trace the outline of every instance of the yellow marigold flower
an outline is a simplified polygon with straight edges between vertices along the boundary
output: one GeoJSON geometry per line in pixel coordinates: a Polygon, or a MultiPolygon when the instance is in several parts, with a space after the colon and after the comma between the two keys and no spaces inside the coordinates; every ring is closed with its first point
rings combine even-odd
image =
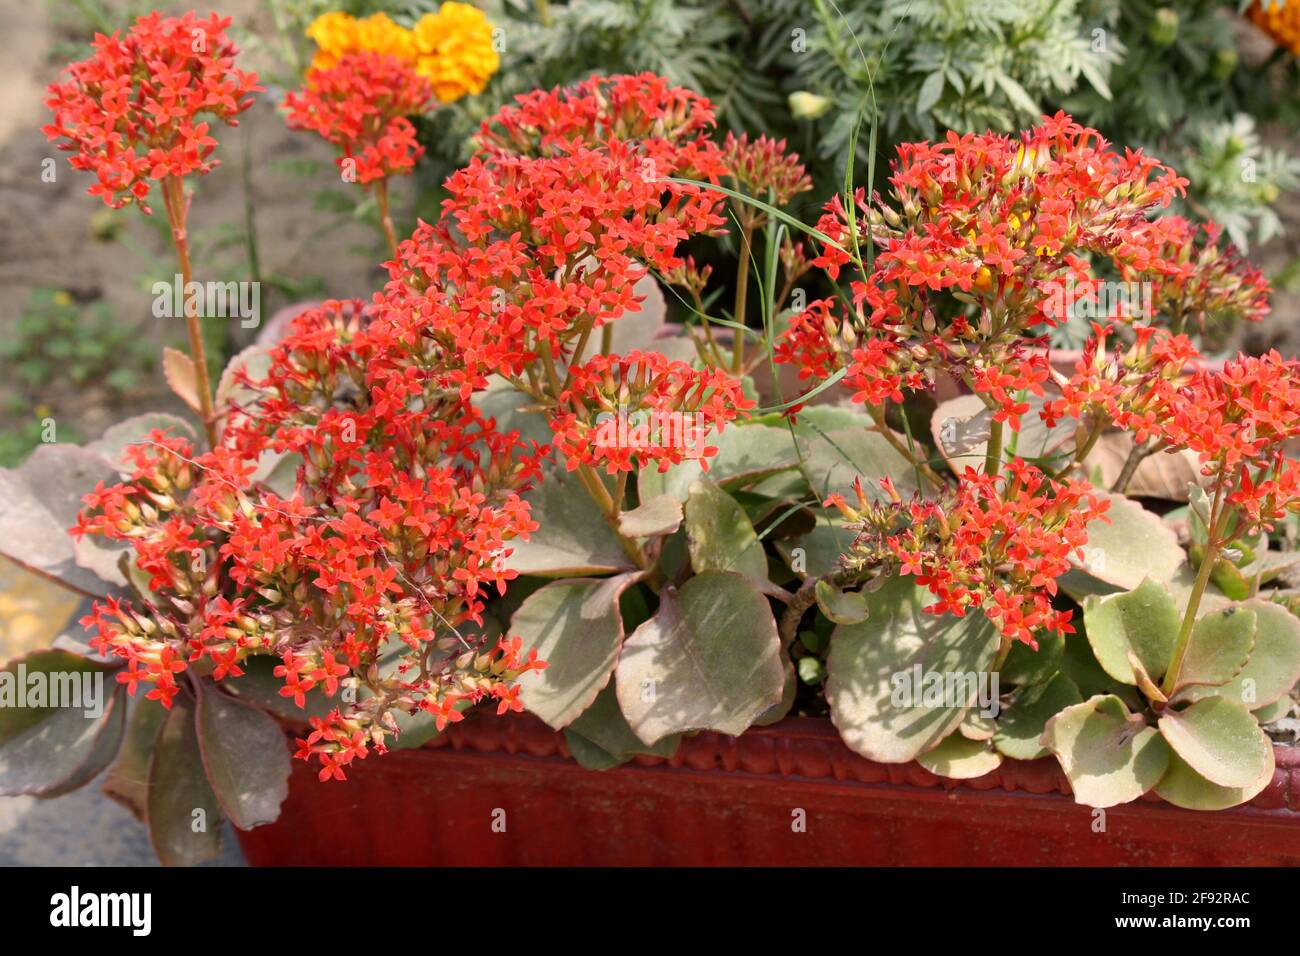
{"type": "Polygon", "coordinates": [[[390,55],[407,63],[414,63],[416,55],[416,42],[412,32],[394,22],[385,13],[377,13],[357,22],[357,44],[360,51],[390,55]]]}
{"type": "Polygon", "coordinates": [[[446,2],[434,13],[425,14],[415,25],[414,34],[418,52],[415,71],[430,81],[436,96],[443,103],[452,102],[467,94],[479,94],[500,65],[500,59],[493,45],[493,28],[480,10],[468,4],[456,2],[446,2]]]}
{"type": "Polygon", "coordinates": [[[341,56],[357,49],[357,21],[351,15],[340,12],[329,12],[317,17],[307,28],[306,35],[316,43],[318,50],[312,62],[312,68],[325,69],[335,65],[341,56]]]}

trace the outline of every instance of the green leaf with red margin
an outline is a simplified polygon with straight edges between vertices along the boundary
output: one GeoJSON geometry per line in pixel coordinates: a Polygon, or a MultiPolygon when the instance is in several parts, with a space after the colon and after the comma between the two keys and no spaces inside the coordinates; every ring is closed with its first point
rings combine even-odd
{"type": "Polygon", "coordinates": [[[125,724],[125,690],[113,680],[117,667],[59,649],[45,649],[10,662],[0,672],[0,794],[56,796],[82,786],[107,767],[119,750],[125,724]],[[78,706],[48,706],[53,694],[78,706]],[[26,695],[19,696],[20,676],[26,679],[26,695]],[[33,699],[41,683],[46,688],[41,697],[33,699]],[[102,710],[100,714],[88,717],[86,710],[102,710]]]}
{"type": "Polygon", "coordinates": [[[897,576],[886,580],[878,590],[865,593],[868,615],[864,623],[836,626],[830,641],[826,693],[833,721],[849,748],[870,759],[886,763],[905,763],[936,746],[958,728],[975,699],[925,704],[921,687],[904,694],[904,687],[919,666],[922,674],[936,673],[945,683],[948,674],[976,676],[987,671],[994,661],[999,644],[998,632],[982,614],[973,613],[961,618],[931,614],[923,609],[935,601],[926,588],[918,587],[912,577],[897,576]]]}
{"type": "Polygon", "coordinates": [[[526,708],[556,730],[566,727],[588,709],[612,676],[625,635],[618,603],[623,592],[643,576],[640,571],[604,579],[578,579],[553,582],[531,594],[513,615],[509,633],[522,639],[525,652],[534,650],[548,664],[544,670],[527,672],[519,678],[520,697],[526,708]]]}
{"type": "Polygon", "coordinates": [[[152,844],[161,863],[168,866],[197,864],[214,858],[220,854],[220,831],[223,818],[220,804],[208,780],[201,756],[193,702],[179,695],[173,702],[160,730],[150,764],[146,815],[152,844]]]}
{"type": "Polygon", "coordinates": [[[671,735],[649,747],[636,736],[619,708],[615,686],[611,683],[599,693],[592,705],[563,731],[572,757],[586,769],[601,770],[620,765],[640,754],[646,754],[668,758],[675,753],[682,735],[671,735]]]}
{"type": "Polygon", "coordinates": [[[124,740],[117,757],[107,775],[101,791],[126,808],[142,823],[146,818],[149,765],[159,732],[168,712],[157,702],[140,694],[131,704],[124,740]]]}
{"type": "Polygon", "coordinates": [[[279,724],[265,712],[220,691],[214,686],[200,684],[197,723],[199,746],[209,782],[226,816],[241,830],[274,821],[287,794],[291,763],[287,739],[279,724]]]}
{"type": "Polygon", "coordinates": [[[1123,701],[1113,695],[1100,695],[1064,709],[1047,721],[1041,742],[1056,755],[1071,785],[1076,802],[1097,808],[1104,808],[1133,801],[1157,785],[1168,768],[1170,749],[1160,733],[1140,716],[1129,712],[1123,701]]]}
{"type": "Polygon", "coordinates": [[[619,707],[638,738],[651,746],[671,734],[706,729],[738,736],[781,699],[784,679],[777,625],[767,601],[748,579],[734,572],[706,571],[689,579],[680,589],[663,588],[657,613],[627,638],[615,673],[619,707]]]}

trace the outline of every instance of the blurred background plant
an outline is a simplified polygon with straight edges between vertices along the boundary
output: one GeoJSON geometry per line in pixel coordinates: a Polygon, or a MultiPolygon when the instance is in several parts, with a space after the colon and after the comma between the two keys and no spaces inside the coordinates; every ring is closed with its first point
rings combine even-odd
{"type": "Polygon", "coordinates": [[[64,289],[41,288],[33,289],[25,306],[0,343],[0,360],[7,371],[3,388],[3,407],[13,423],[0,431],[0,468],[17,465],[36,444],[42,441],[75,441],[79,436],[70,429],[50,429],[59,408],[75,395],[80,400],[96,393],[106,402],[125,402],[137,394],[156,370],[162,343],[121,321],[111,306],[103,301],[80,302],[64,289]]]}

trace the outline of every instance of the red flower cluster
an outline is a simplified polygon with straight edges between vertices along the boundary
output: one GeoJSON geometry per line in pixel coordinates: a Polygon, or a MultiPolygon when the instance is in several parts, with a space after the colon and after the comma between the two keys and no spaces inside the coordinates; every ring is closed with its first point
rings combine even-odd
{"type": "Polygon", "coordinates": [[[424,149],[416,140],[415,131],[407,117],[424,113],[434,99],[432,86],[409,65],[395,57],[372,52],[346,53],[333,67],[309,69],[304,89],[287,94],[288,122],[292,128],[314,131],[341,150],[342,155],[335,161],[344,174],[355,173],[355,181],[365,184],[392,175],[409,173],[424,149]]]}
{"type": "Polygon", "coordinates": [[[249,94],[259,91],[256,74],[244,72],[232,65],[236,49],[224,33],[232,20],[211,14],[206,20],[191,12],[179,17],[165,17],[155,12],[138,19],[126,34],[96,35],[92,57],[69,67],[70,79],[50,85],[45,103],[54,112],[54,122],[42,128],[50,141],[65,140],[58,148],[75,154],[69,160],[73,168],[95,172],[99,181],[88,190],[116,209],[134,201],[146,213],[152,212],[146,201],[152,180],[209,172],[218,162],[210,157],[217,143],[202,116],[209,115],[232,126],[253,101],[249,94]]]}
{"type": "MultiPolygon", "coordinates": [[[[237,675],[250,654],[275,654],[285,696],[304,704],[308,691],[334,697],[344,685],[361,692],[314,727],[298,754],[321,760],[321,778],[332,777],[397,731],[396,714],[425,711],[442,727],[474,701],[492,698],[501,710],[520,709],[516,678],[544,665],[513,640],[494,641],[484,614],[488,589],[506,590],[510,542],[536,529],[521,495],[540,477],[544,449],[499,430],[472,402],[493,376],[503,376],[550,411],[570,467],[620,466],[586,438],[590,417],[610,401],[698,416],[706,427],[720,427],[749,405],[735,381],[648,353],[594,357],[572,366],[598,328],[638,304],[632,288],[651,266],[668,271],[685,265],[675,252],[681,239],[722,225],[711,192],[646,175],[648,158],[659,175],[721,173],[720,153],[701,133],[712,120],[707,102],[654,78],[614,77],[567,92],[533,96],[486,124],[485,130],[508,130],[521,151],[490,145],[450,180],[442,223],[422,226],[389,265],[391,280],[373,302],[330,302],[303,313],[273,352],[265,376],[237,375],[242,404],[228,408],[221,447],[200,456],[186,442],[160,435],[134,451],[138,471],[126,484],[96,490],[75,530],[129,541],[151,582],[138,607],[112,601],[94,612],[98,647],[129,660],[126,678],[167,704],[185,687],[185,670],[208,660],[217,679],[237,675]],[[258,479],[277,458],[296,470],[294,491],[278,494],[258,479]]],[[[292,109],[340,134],[345,153],[417,101],[414,91],[382,58],[360,59],[320,72],[292,109]]],[[[638,460],[676,461],[708,454],[665,444],[634,453],[638,460]]]]}
{"type": "Polygon", "coordinates": [[[1286,457],[1286,444],[1300,436],[1300,362],[1284,359],[1274,350],[1261,357],[1240,356],[1218,372],[1202,370],[1194,374],[1174,399],[1170,416],[1162,423],[1161,436],[1169,449],[1189,449],[1197,454],[1214,490],[1246,520],[1236,531],[1238,535],[1250,535],[1300,509],[1300,461],[1286,457]]]}
{"type": "Polygon", "coordinates": [[[1072,633],[1071,612],[1053,609],[1050,598],[1057,593],[1056,580],[1069,569],[1071,555],[1082,557],[1089,522],[1102,517],[1110,502],[1097,496],[1084,481],[1051,481],[1033,467],[1014,459],[1000,477],[990,477],[969,469],[960,476],[956,487],[937,500],[901,501],[888,479],[881,482],[893,501],[880,505],[869,502],[858,485],[858,507],[851,507],[838,496],[829,500],[861,528],[845,562],[849,567],[893,566],[899,574],[912,575],[939,600],[925,609],[930,613],[963,616],[972,608],[981,610],[1006,638],[1022,641],[1037,650],[1036,631],[1072,633]]]}
{"type": "MultiPolygon", "coordinates": [[[[635,366],[655,381],[645,400],[663,411],[672,403],[693,402],[710,423],[728,421],[746,406],[738,390],[715,374],[664,362],[661,356],[601,356],[567,373],[563,367],[576,356],[589,355],[593,334],[639,304],[633,287],[651,268],[676,275],[687,265],[676,253],[683,239],[721,227],[717,194],[701,187],[663,181],[669,176],[701,176],[714,180],[724,171],[719,150],[704,134],[713,117],[706,100],[651,76],[595,78],[572,89],[531,93],[483,124],[480,152],[444,184],[449,194],[439,226],[422,225],[399,250],[381,306],[385,315],[408,328],[407,335],[430,338],[460,358],[443,383],[465,395],[486,387],[490,376],[501,375],[548,410],[571,467],[612,463],[587,437],[596,391],[581,392],[589,380],[635,366]]],[[[670,461],[681,452],[662,449],[639,457],[670,461]]]]}
{"type": "Polygon", "coordinates": [[[1231,244],[1220,249],[1221,227],[1212,224],[1199,227],[1180,217],[1170,215],[1137,225],[1111,256],[1123,280],[1150,282],[1154,311],[1166,317],[1174,332],[1198,330],[1203,332],[1213,323],[1261,320],[1269,311],[1269,287],[1261,272],[1243,260],[1231,244]]]}
{"type": "Polygon", "coordinates": [[[656,461],[661,472],[685,460],[696,460],[707,470],[709,457],[717,453],[717,448],[706,444],[706,437],[755,404],[744,396],[740,384],[721,370],[696,371],[686,363],[670,361],[658,353],[634,351],[624,356],[598,355],[571,371],[571,384],[561,395],[551,419],[556,449],[565,455],[569,471],[588,463],[615,475],[656,461]]]}
{"type": "MultiPolygon", "coordinates": [[[[954,373],[998,405],[997,420],[1016,424],[1027,407],[1014,397],[1024,390],[1040,395],[1050,371],[1045,357],[1035,351],[1047,329],[1060,322],[1060,289],[1078,287],[1088,294],[1093,282],[1088,254],[1104,257],[1133,238],[1150,210],[1166,204],[1186,185],[1173,172],[1139,153],[1117,154],[1096,134],[1060,114],[1017,139],[1001,136],[950,133],[941,144],[903,144],[890,181],[900,212],[857,193],[858,245],[880,247],[869,274],[852,283],[851,310],[843,320],[834,316],[830,303],[817,303],[795,321],[779,352],[781,359],[798,363],[805,375],[824,375],[832,364],[848,364],[847,382],[857,389],[857,400],[875,404],[929,384],[939,369],[954,373]]],[[[815,262],[834,278],[853,258],[849,216],[837,196],[817,227],[832,240],[815,262]]]]}
{"type": "MultiPolygon", "coordinates": [[[[152,684],[148,694],[169,706],[185,670],[208,658],[214,678],[235,677],[250,654],[275,654],[286,695],[302,703],[306,692],[317,687],[333,698],[342,680],[364,688],[364,698],[331,716],[326,726],[358,727],[377,749],[397,727],[393,712],[427,711],[442,720],[450,708],[487,697],[512,702],[511,686],[521,672],[545,666],[479,634],[488,588],[503,590],[514,574],[503,566],[513,540],[537,528],[519,495],[538,474],[537,451],[496,430],[434,374],[412,374],[393,365],[408,350],[393,338],[400,332],[380,318],[367,322],[360,303],[330,303],[301,315],[274,354],[266,378],[241,382],[259,396],[249,407],[233,410],[223,447],[198,456],[185,441],[157,434],[129,451],[137,468],[127,483],[94,491],[74,531],[127,541],[150,581],[136,608],[119,601],[97,606],[87,623],[97,626],[96,648],[128,660],[124,682],[152,684]],[[296,489],[285,499],[253,479],[257,464],[268,456],[297,455],[296,489]]],[[[331,738],[311,745],[332,776],[359,751],[331,738]]],[[[457,360],[432,348],[420,359],[426,367],[457,360]]]]}
{"type": "MultiPolygon", "coordinates": [[[[480,147],[488,154],[508,154],[534,158],[573,153],[578,146],[606,147],[618,142],[635,143],[642,160],[641,179],[675,176],[713,181],[726,170],[719,149],[706,135],[716,120],[709,100],[650,72],[640,74],[595,77],[574,86],[527,93],[516,97],[516,105],[502,110],[483,124],[478,137],[480,147]]],[[[689,187],[678,187],[685,195],[696,192],[689,187]]]]}
{"type": "Polygon", "coordinates": [[[1061,397],[1043,403],[1042,417],[1050,428],[1063,418],[1084,419],[1090,417],[1103,424],[1109,423],[1132,433],[1136,442],[1144,443],[1154,434],[1159,434],[1172,409],[1186,375],[1200,358],[1200,353],[1185,335],[1174,335],[1165,330],[1148,326],[1135,329],[1133,345],[1116,345],[1113,354],[1106,354],[1107,341],[1115,335],[1114,327],[1096,325],[1071,378],[1061,383],[1061,397]]]}

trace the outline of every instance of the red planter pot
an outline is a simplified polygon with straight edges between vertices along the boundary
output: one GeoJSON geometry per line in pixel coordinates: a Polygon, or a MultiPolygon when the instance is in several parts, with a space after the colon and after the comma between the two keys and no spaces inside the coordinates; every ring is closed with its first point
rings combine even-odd
{"type": "Polygon", "coordinates": [[[672,760],[646,757],[607,772],[586,771],[568,757],[564,737],[530,716],[497,717],[477,711],[426,748],[373,757],[350,768],[348,782],[317,783],[313,769],[296,760],[288,798],[277,823],[238,834],[251,865],[1268,865],[1300,864],[1300,748],[1278,748],[1275,779],[1250,805],[1213,813],[1180,810],[1153,798],[1101,812],[1074,803],[1055,761],[1007,762],[987,776],[968,781],[945,780],[916,765],[879,765],[850,752],[827,720],[795,717],[735,738],[709,732],[686,738],[672,760]]]}

